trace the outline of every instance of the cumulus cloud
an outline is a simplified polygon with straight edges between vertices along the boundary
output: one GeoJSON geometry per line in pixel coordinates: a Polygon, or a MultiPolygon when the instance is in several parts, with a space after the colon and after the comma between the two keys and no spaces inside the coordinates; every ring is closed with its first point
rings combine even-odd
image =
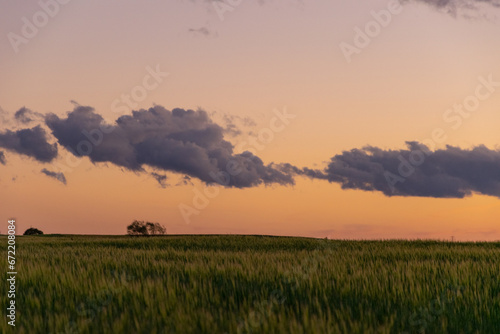
{"type": "Polygon", "coordinates": [[[356,189],[368,191],[379,191],[388,196],[417,196],[441,198],[462,198],[475,193],[500,197],[500,151],[489,149],[484,146],[478,146],[471,149],[463,149],[451,146],[434,151],[423,145],[416,142],[407,142],[407,149],[399,150],[384,150],[376,147],[368,146],[361,149],[354,149],[332,157],[326,169],[322,171],[300,170],[296,173],[341,184],[342,189],[356,189]]]}
{"type": "Polygon", "coordinates": [[[0,151],[0,162],[3,166],[4,165],[6,164],[6,160],[5,155],[3,151],[0,151]]]}
{"type": "Polygon", "coordinates": [[[14,131],[8,130],[0,133],[0,146],[10,151],[31,157],[41,162],[51,162],[57,155],[57,144],[52,144],[48,143],[45,130],[38,125],[36,127],[14,131]]]}
{"type": "Polygon", "coordinates": [[[45,168],[41,170],[42,173],[61,182],[66,185],[67,183],[65,176],[63,173],[59,173],[47,170],[45,168]]]}
{"type": "Polygon", "coordinates": [[[132,111],[132,115],[121,116],[113,125],[106,125],[103,118],[90,107],[77,106],[64,119],[50,113],[46,118],[46,123],[60,144],[77,157],[88,156],[93,163],[108,162],[135,171],[143,171],[145,165],[161,170],[181,173],[201,180],[209,184],[217,182],[226,186],[240,188],[256,186],[260,184],[278,184],[287,185],[295,183],[292,176],[276,168],[271,164],[265,165],[260,158],[249,152],[238,154],[233,153],[233,145],[224,139],[224,129],[212,121],[206,112],[202,110],[197,111],[180,109],[167,110],[161,106],[156,106],[147,110],[132,111]]]}
{"type": "Polygon", "coordinates": [[[15,113],[14,118],[19,122],[25,124],[30,123],[37,120],[41,120],[43,119],[43,115],[41,113],[35,112],[25,107],[22,107],[15,113]]]}

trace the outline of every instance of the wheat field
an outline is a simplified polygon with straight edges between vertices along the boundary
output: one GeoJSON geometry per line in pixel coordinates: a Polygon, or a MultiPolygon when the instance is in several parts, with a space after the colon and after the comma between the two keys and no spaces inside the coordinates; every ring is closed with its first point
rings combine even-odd
{"type": "MultiPolygon", "coordinates": [[[[458,243],[431,241],[350,241],[258,236],[171,236],[149,237],[109,236],[26,236],[17,238],[17,321],[15,330],[4,321],[0,325],[1,333],[237,333],[500,333],[500,243],[458,243]]],[[[7,297],[4,292],[0,298],[1,305],[7,306],[7,297]]],[[[2,237],[2,250],[6,258],[6,237],[2,237]]]]}

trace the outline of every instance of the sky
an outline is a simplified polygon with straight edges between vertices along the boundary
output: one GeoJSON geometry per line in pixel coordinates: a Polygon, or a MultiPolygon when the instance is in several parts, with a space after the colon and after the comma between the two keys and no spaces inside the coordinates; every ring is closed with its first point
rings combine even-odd
{"type": "Polygon", "coordinates": [[[500,240],[498,217],[500,210],[500,70],[498,64],[500,2],[463,0],[363,1],[290,0],[234,1],[191,0],[151,1],[43,0],[39,2],[4,2],[0,17],[0,220],[17,219],[18,232],[33,226],[47,233],[80,234],[123,234],[134,219],[158,222],[166,227],[169,234],[217,233],[290,235],[340,239],[417,239],[500,240]]]}

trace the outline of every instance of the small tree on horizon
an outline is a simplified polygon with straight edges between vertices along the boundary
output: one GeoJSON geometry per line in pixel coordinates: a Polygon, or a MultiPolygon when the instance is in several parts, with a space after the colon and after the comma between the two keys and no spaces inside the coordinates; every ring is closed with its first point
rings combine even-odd
{"type": "Polygon", "coordinates": [[[127,234],[130,235],[162,235],[166,234],[166,228],[158,223],[147,222],[143,221],[134,220],[131,224],[127,226],[127,234]]]}
{"type": "Polygon", "coordinates": [[[43,231],[39,230],[40,229],[30,227],[30,228],[25,231],[23,235],[43,235],[43,231]]]}

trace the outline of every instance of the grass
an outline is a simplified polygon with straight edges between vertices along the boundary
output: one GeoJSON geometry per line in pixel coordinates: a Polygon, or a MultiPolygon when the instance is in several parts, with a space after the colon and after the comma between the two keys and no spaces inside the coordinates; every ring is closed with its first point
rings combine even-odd
{"type": "MultiPolygon", "coordinates": [[[[500,333],[500,243],[455,243],[432,241],[331,241],[303,238],[248,236],[170,236],[149,238],[118,236],[39,236],[17,238],[17,318],[15,331],[3,319],[0,325],[0,333],[269,333],[500,333]]],[[[7,293],[1,293],[0,303],[5,311],[7,305],[7,293]]],[[[6,259],[6,237],[2,237],[2,255],[6,259]]]]}

